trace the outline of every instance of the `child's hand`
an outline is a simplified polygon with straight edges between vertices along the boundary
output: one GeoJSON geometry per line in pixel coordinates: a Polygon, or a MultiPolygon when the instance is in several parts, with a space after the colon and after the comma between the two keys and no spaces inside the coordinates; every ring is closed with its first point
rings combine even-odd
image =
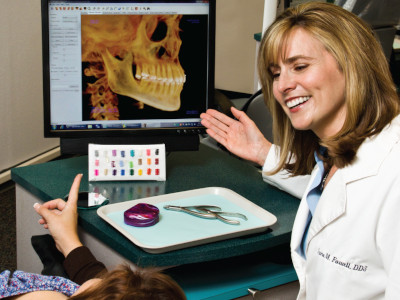
{"type": "Polygon", "coordinates": [[[74,249],[82,245],[77,232],[77,215],[78,217],[77,208],[77,204],[80,182],[83,174],[78,174],[75,178],[70,190],[69,196],[67,202],[61,199],[57,199],[46,202],[42,205],[35,203],[34,208],[38,214],[42,217],[39,222],[44,228],[49,229],[51,235],[52,235],[58,250],[63,253],[65,257],[74,249]]]}

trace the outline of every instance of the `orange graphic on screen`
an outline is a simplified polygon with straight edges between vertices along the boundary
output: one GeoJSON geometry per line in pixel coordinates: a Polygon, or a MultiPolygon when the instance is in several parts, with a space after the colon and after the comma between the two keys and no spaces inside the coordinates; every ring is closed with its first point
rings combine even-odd
{"type": "Polygon", "coordinates": [[[180,95],[186,80],[185,73],[179,61],[179,53],[182,42],[179,34],[180,30],[179,25],[182,15],[82,15],[82,61],[84,65],[84,76],[95,78],[94,82],[88,83],[85,93],[89,94],[92,108],[89,118],[99,120],[119,120],[118,101],[118,95],[129,97],[136,101],[139,108],[147,105],[165,111],[175,111],[179,109],[181,104],[180,95]]]}

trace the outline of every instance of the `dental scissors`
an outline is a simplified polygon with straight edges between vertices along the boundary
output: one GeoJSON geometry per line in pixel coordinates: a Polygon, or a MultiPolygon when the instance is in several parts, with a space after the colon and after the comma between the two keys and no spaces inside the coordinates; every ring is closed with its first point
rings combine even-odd
{"type": "Polygon", "coordinates": [[[239,225],[241,221],[228,219],[222,216],[227,216],[231,217],[240,218],[247,221],[247,217],[243,214],[239,213],[225,212],[221,211],[221,208],[217,206],[207,205],[188,206],[184,206],[164,205],[164,209],[183,212],[199,217],[209,219],[217,219],[228,224],[233,225],[239,225]]]}

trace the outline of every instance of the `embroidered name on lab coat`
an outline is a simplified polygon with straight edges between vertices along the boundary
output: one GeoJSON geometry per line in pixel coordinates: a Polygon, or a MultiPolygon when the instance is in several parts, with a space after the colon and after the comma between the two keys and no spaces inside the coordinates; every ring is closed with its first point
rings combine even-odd
{"type": "Polygon", "coordinates": [[[353,271],[366,272],[368,268],[368,266],[366,265],[356,264],[348,261],[344,261],[333,255],[327,252],[323,252],[318,249],[317,253],[320,257],[325,259],[330,262],[337,265],[348,269],[353,271]]]}

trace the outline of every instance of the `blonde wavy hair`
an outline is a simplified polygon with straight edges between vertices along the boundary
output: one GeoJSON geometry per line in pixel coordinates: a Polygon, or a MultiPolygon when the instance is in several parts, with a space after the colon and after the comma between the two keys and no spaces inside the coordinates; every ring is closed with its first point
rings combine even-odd
{"type": "Polygon", "coordinates": [[[388,64],[381,47],[369,26],[357,16],[334,4],[318,2],[309,2],[289,9],[283,12],[266,31],[261,42],[258,60],[258,70],[266,102],[273,117],[273,129],[274,143],[280,147],[281,158],[277,168],[271,173],[275,173],[281,169],[286,169],[293,175],[309,174],[315,165],[314,152],[319,149],[320,145],[327,147],[328,151],[327,163],[342,168],[352,163],[359,147],[365,139],[379,133],[400,111],[399,99],[391,75],[388,64]],[[293,128],[289,119],[275,99],[273,93],[273,78],[270,70],[270,66],[276,65],[280,59],[284,60],[285,50],[291,32],[297,28],[301,28],[322,43],[327,50],[336,60],[340,71],[345,75],[345,100],[347,112],[344,124],[340,131],[334,136],[321,140],[310,130],[301,131],[293,128]]]}

